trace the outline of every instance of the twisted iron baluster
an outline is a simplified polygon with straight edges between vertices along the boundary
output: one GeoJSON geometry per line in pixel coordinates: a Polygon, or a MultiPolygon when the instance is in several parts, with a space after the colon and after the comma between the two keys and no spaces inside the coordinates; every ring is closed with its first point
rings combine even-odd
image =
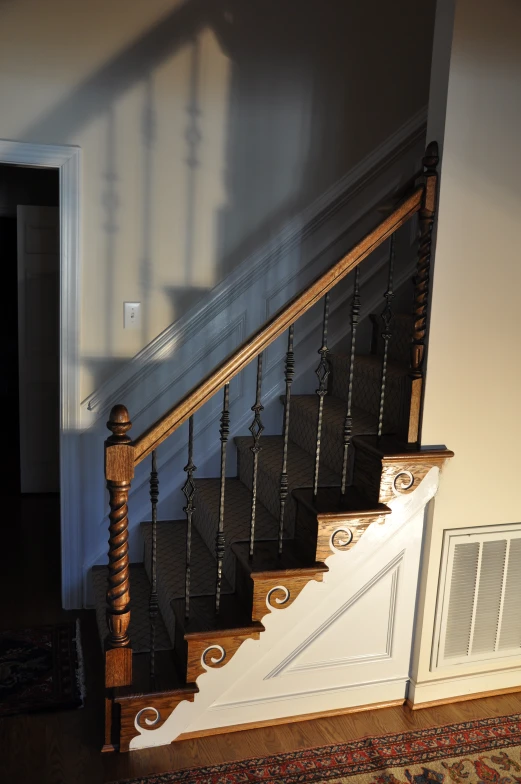
{"type": "Polygon", "coordinates": [[[282,552],[283,543],[284,523],[285,507],[288,494],[288,480],[287,467],[291,394],[291,387],[294,376],[294,353],[293,349],[294,333],[294,325],[291,325],[288,333],[288,344],[285,365],[285,399],[283,429],[283,452],[279,494],[280,498],[280,509],[279,526],[278,549],[280,555],[282,552]]]}
{"type": "Polygon", "coordinates": [[[151,565],[151,588],[149,602],[150,632],[150,677],[152,681],[155,679],[155,655],[156,621],[158,610],[157,581],[157,507],[159,496],[159,484],[157,466],[156,451],[154,450],[151,457],[152,464],[150,476],[150,491],[152,522],[152,542],[151,565]]]}
{"type": "Polygon", "coordinates": [[[320,459],[322,422],[323,418],[324,397],[327,393],[327,384],[330,371],[329,367],[328,358],[329,350],[327,344],[327,336],[329,312],[329,292],[325,295],[324,304],[323,329],[322,336],[322,345],[318,352],[320,355],[320,361],[315,372],[319,382],[319,386],[316,392],[318,397],[317,436],[316,440],[315,461],[313,489],[314,497],[316,497],[318,490],[320,459]]]}
{"type": "Polygon", "coordinates": [[[389,342],[392,336],[392,334],[390,330],[393,318],[392,305],[392,299],[394,298],[393,287],[394,262],[395,258],[395,233],[391,237],[389,264],[388,283],[387,290],[384,296],[386,303],[381,314],[384,327],[382,337],[384,342],[382,364],[379,411],[377,435],[381,437],[383,429],[383,424],[385,397],[389,342]]]}
{"type": "Polygon", "coordinates": [[[191,566],[191,549],[192,527],[192,520],[195,509],[193,502],[196,489],[193,478],[193,474],[197,469],[193,462],[193,415],[189,420],[188,455],[188,462],[184,469],[187,475],[182,491],[186,498],[186,506],[183,508],[187,518],[186,541],[185,591],[185,615],[187,621],[189,617],[190,594],[191,566]]]}
{"type": "Polygon", "coordinates": [[[216,583],[216,595],[215,606],[216,614],[219,614],[220,608],[221,591],[223,562],[225,549],[224,526],[224,508],[226,476],[226,447],[229,434],[229,383],[225,383],[224,390],[223,408],[221,418],[220,436],[221,444],[221,463],[220,486],[219,519],[216,541],[217,570],[216,583]]]}
{"type": "Polygon", "coordinates": [[[353,387],[356,335],[361,305],[359,284],[360,268],[358,265],[355,270],[354,287],[351,315],[351,336],[350,359],[348,382],[347,401],[346,415],[344,425],[344,434],[343,457],[341,484],[341,490],[343,496],[346,491],[348,460],[350,444],[351,444],[353,419],[352,418],[352,409],[353,387]]]}
{"type": "Polygon", "coordinates": [[[249,557],[253,558],[254,546],[255,530],[257,495],[257,484],[258,462],[259,454],[262,448],[260,445],[260,438],[264,428],[261,419],[261,413],[264,409],[260,401],[261,396],[263,356],[261,352],[258,357],[257,370],[256,393],[255,403],[251,409],[254,413],[254,418],[252,423],[249,428],[253,438],[253,442],[250,448],[253,455],[252,482],[252,499],[251,508],[250,531],[249,557]]]}

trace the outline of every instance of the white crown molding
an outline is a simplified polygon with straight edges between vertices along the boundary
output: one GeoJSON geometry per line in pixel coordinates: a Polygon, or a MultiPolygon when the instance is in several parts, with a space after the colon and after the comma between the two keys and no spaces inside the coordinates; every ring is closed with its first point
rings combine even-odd
{"type": "Polygon", "coordinates": [[[80,493],[78,454],[71,437],[80,428],[79,353],[81,259],[80,252],[80,197],[81,151],[79,147],[64,145],[49,145],[0,140],[0,163],[34,166],[59,169],[60,205],[60,414],[60,487],[61,509],[62,595],[63,607],[68,608],[81,606],[81,565],[83,561],[81,535],[80,493]]]}
{"type": "MultiPolygon", "coordinates": [[[[280,262],[281,254],[286,254],[298,246],[308,237],[315,233],[349,202],[423,137],[425,133],[427,112],[425,106],[297,216],[286,223],[280,232],[263,246],[250,255],[205,298],[180,319],[168,327],[96,390],[84,399],[81,404],[83,410],[95,414],[85,419],[90,425],[105,414],[116,401],[120,400],[154,371],[158,364],[165,361],[187,340],[203,330],[248,289],[280,262]]],[[[170,385],[175,385],[178,373],[170,385]]]]}

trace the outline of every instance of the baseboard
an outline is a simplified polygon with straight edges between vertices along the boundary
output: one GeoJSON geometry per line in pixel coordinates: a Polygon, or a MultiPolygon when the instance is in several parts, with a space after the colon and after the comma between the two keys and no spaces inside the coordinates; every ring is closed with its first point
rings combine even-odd
{"type": "Polygon", "coordinates": [[[446,698],[419,703],[414,703],[409,699],[406,700],[407,707],[414,711],[429,708],[450,704],[468,701],[471,700],[510,694],[521,692],[521,685],[503,689],[498,689],[470,694],[461,695],[454,697],[446,698]]]}
{"type": "Polygon", "coordinates": [[[387,701],[358,706],[327,710],[311,713],[260,721],[221,727],[210,728],[191,732],[183,733],[176,738],[173,742],[236,732],[275,726],[279,726],[325,718],[401,706],[405,704],[405,699],[398,699],[396,700],[387,701]]]}
{"type": "Polygon", "coordinates": [[[416,710],[473,699],[477,699],[505,694],[521,692],[521,667],[517,666],[504,670],[449,677],[442,679],[419,683],[411,680],[408,691],[407,704],[411,710],[416,710]],[[484,689],[484,680],[488,688],[484,689]]]}

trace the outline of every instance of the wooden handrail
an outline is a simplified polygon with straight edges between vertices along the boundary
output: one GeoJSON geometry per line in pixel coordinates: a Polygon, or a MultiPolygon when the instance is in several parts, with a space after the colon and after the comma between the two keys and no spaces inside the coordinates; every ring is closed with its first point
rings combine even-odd
{"type": "Polygon", "coordinates": [[[264,350],[350,272],[421,208],[424,191],[423,184],[374,229],[370,232],[326,272],[319,277],[302,292],[277,312],[264,326],[248,339],[193,389],[178,403],[134,441],[134,463],[138,464],[186,421],[216,393],[264,350]]]}

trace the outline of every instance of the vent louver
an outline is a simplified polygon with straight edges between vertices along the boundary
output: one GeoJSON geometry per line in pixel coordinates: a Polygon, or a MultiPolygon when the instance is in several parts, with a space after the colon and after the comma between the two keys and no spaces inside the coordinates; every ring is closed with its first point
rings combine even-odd
{"type": "Polygon", "coordinates": [[[446,532],[444,545],[440,591],[437,612],[433,667],[448,666],[461,663],[521,655],[521,524],[514,526],[500,526],[476,529],[460,529],[446,532]]]}

